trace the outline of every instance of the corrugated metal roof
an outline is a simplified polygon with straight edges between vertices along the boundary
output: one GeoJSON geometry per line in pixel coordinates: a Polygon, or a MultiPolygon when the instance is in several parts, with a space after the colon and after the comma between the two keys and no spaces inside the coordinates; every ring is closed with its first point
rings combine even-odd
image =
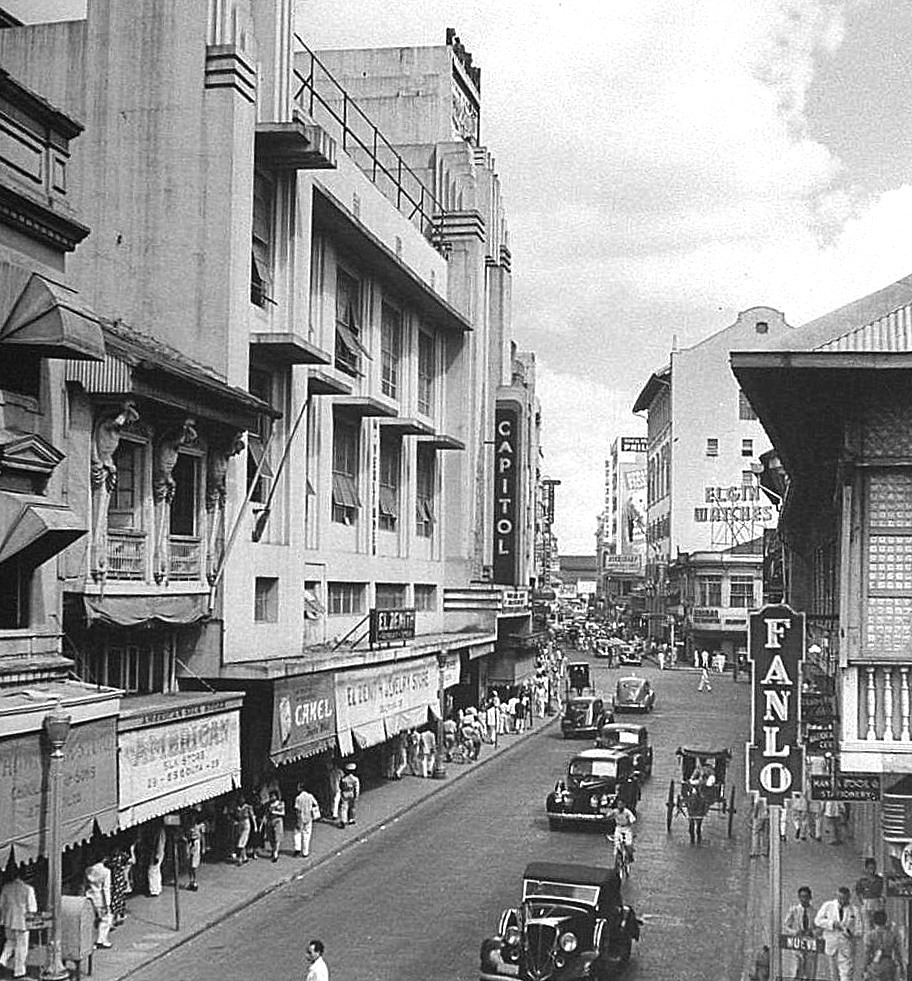
{"type": "Polygon", "coordinates": [[[912,303],[909,303],[873,321],[856,327],[818,346],[815,350],[824,351],[865,351],[883,353],[912,352],[912,303]]]}

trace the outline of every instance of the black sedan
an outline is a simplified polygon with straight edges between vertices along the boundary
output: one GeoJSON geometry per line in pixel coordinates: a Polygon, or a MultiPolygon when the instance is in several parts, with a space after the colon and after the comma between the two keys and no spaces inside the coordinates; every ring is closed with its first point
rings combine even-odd
{"type": "Polygon", "coordinates": [[[549,824],[552,829],[575,824],[588,824],[607,829],[610,825],[609,810],[618,794],[635,810],[638,788],[631,758],[627,753],[614,749],[587,749],[575,755],[569,762],[566,778],[559,781],[555,788],[547,797],[546,808],[549,824]]]}
{"type": "Polygon", "coordinates": [[[573,696],[568,699],[560,722],[561,730],[564,738],[585,737],[591,738],[597,735],[603,725],[613,720],[613,711],[600,696],[590,695],[573,696]]]}
{"type": "Polygon", "coordinates": [[[627,722],[615,722],[604,725],[597,736],[595,744],[597,748],[614,749],[627,753],[632,759],[635,773],[641,781],[651,776],[653,765],[653,749],[650,744],[646,726],[627,722]]]}

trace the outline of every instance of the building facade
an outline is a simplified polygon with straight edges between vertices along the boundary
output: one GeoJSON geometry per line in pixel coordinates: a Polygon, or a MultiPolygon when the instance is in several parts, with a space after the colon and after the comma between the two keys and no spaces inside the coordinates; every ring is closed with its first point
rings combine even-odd
{"type": "Polygon", "coordinates": [[[540,474],[539,409],[534,392],[534,359],[512,345],[511,272],[505,211],[493,158],[479,140],[480,74],[457,39],[429,48],[317,53],[294,31],[291,0],[243,0],[195,5],[150,0],[129,6],[97,0],[85,20],[0,30],[0,58],[85,121],[86,136],[73,160],[74,196],[94,230],[71,275],[98,312],[105,346],[98,361],[65,369],[67,412],[80,439],[65,484],[89,532],[69,554],[63,619],[82,678],[123,689],[120,826],[147,824],[167,812],[244,785],[322,779],[333,755],[358,758],[365,774],[382,772],[393,739],[456,704],[477,703],[492,684],[517,685],[535,670],[531,612],[540,474]],[[210,784],[180,780],[165,793],[140,797],[142,747],[178,729],[197,742],[214,727],[221,735],[210,784]],[[501,407],[516,412],[513,570],[497,577],[496,428],[501,407]],[[391,87],[417,95],[390,99],[391,87]]]}
{"type": "Polygon", "coordinates": [[[779,534],[779,562],[773,563],[787,603],[806,614],[805,699],[813,698],[813,719],[806,708],[804,737],[809,768],[838,797],[840,771],[876,779],[867,800],[880,802],[852,804],[857,839],[867,841],[887,872],[903,876],[900,853],[912,839],[912,745],[909,734],[912,633],[908,611],[912,596],[909,572],[909,513],[912,491],[908,446],[910,342],[909,325],[912,314],[912,277],[908,277],[800,327],[776,350],[732,353],[732,369],[770,436],[776,453],[764,478],[776,481],[780,464],[787,476],[779,534]]]}
{"type": "Polygon", "coordinates": [[[645,574],[647,506],[646,501],[647,475],[647,437],[630,435],[614,438],[605,465],[605,509],[599,518],[596,539],[598,562],[598,596],[607,614],[612,616],[616,613],[628,618],[639,611],[645,574]]]}
{"type": "Polygon", "coordinates": [[[767,347],[786,336],[789,329],[782,314],[770,307],[755,307],[741,313],[733,324],[689,348],[672,350],[669,364],[651,376],[634,404],[634,413],[647,412],[646,602],[650,636],[684,644],[687,657],[696,648],[722,651],[730,658],[746,646],[747,611],[762,604],[762,535],[777,522],[776,506],[759,485],[760,457],[771,446],[747,397],[730,378],[729,353],[740,346],[767,347]]]}

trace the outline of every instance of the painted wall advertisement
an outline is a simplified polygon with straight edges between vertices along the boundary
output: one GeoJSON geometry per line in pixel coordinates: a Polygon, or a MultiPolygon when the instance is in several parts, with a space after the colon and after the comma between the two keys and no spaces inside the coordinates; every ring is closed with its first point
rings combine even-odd
{"type": "Polygon", "coordinates": [[[168,797],[198,785],[227,780],[230,788],[230,779],[240,773],[240,722],[238,710],[174,722],[158,726],[120,732],[119,740],[120,806],[122,810],[163,797],[168,797]]]}
{"type": "Polygon", "coordinates": [[[439,674],[436,655],[407,661],[336,673],[335,699],[339,745],[343,755],[351,755],[355,742],[362,748],[380,743],[404,729],[427,722],[428,707],[437,707],[439,674]]]}
{"type": "Polygon", "coordinates": [[[518,553],[519,547],[517,528],[518,521],[519,469],[521,464],[519,456],[519,412],[517,408],[509,405],[497,405],[495,415],[494,504],[494,528],[493,581],[500,584],[519,585],[518,553]]]}
{"type": "Polygon", "coordinates": [[[316,753],[333,744],[335,739],[336,723],[334,689],[334,679],[331,673],[277,679],[274,690],[272,738],[270,756],[277,764],[316,753]]]}
{"type": "MultiPolygon", "coordinates": [[[[62,766],[62,847],[90,838],[96,819],[103,832],[108,833],[115,827],[117,817],[116,754],[116,717],[73,725],[67,740],[62,766]]],[[[39,731],[0,740],[0,861],[5,867],[12,845],[17,862],[35,858],[46,851],[48,813],[47,774],[47,752],[39,731]]]]}

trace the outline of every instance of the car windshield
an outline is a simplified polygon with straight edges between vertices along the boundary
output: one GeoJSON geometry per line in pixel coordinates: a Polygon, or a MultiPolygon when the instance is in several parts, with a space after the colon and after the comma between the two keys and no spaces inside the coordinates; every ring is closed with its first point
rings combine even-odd
{"type": "Polygon", "coordinates": [[[567,714],[573,716],[583,716],[589,713],[592,703],[587,701],[571,700],[567,703],[567,714]]]}
{"type": "Polygon", "coordinates": [[[632,694],[638,694],[645,684],[643,681],[636,679],[628,679],[626,680],[621,680],[618,684],[619,691],[623,693],[632,694]]]}
{"type": "Polygon", "coordinates": [[[598,903],[599,886],[583,885],[560,882],[545,881],[526,879],[523,884],[523,901],[542,897],[572,900],[594,906],[598,903]]]}
{"type": "Polygon", "coordinates": [[[617,762],[613,759],[576,758],[570,763],[569,775],[583,781],[588,778],[615,778],[617,774],[617,762]]]}
{"type": "Polygon", "coordinates": [[[636,745],[639,741],[639,736],[637,732],[626,730],[610,732],[609,735],[614,742],[624,745],[636,745]]]}

